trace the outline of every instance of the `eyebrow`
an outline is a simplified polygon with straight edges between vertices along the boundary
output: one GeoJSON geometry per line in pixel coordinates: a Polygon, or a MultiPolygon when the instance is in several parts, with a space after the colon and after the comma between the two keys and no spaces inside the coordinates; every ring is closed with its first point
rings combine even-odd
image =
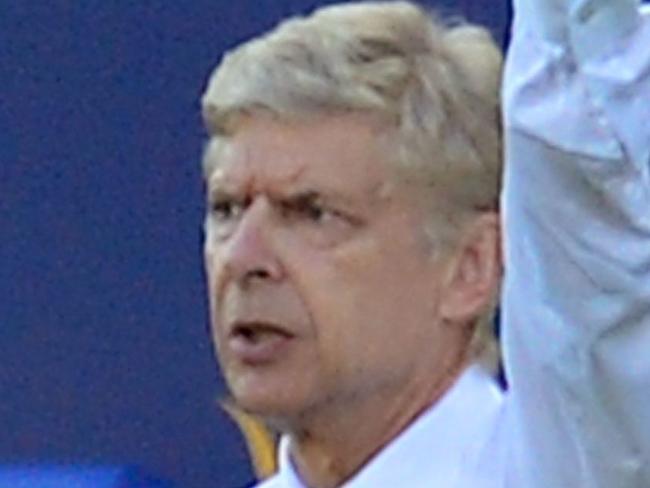
{"type": "MultiPolygon", "coordinates": [[[[277,204],[302,205],[307,205],[317,203],[328,205],[332,205],[342,211],[362,211],[367,205],[351,196],[342,193],[332,188],[317,189],[307,187],[303,189],[299,188],[292,188],[266,192],[270,200],[277,204]]],[[[226,178],[218,178],[208,183],[206,193],[207,199],[212,201],[220,199],[229,199],[238,200],[251,195],[241,195],[241,188],[226,178]]]]}
{"type": "Polygon", "coordinates": [[[232,191],[227,186],[221,185],[208,185],[206,192],[206,197],[208,201],[229,200],[238,199],[238,192],[232,191]]]}
{"type": "Polygon", "coordinates": [[[273,197],[274,200],[285,201],[283,202],[294,204],[307,204],[316,202],[323,199],[323,195],[315,190],[305,190],[292,193],[278,197],[273,197]]]}
{"type": "Polygon", "coordinates": [[[340,205],[347,209],[352,210],[350,207],[359,208],[359,203],[347,196],[330,189],[316,190],[312,188],[308,188],[303,190],[291,190],[270,195],[270,198],[274,201],[300,205],[317,203],[326,204],[332,204],[336,206],[340,205]]]}

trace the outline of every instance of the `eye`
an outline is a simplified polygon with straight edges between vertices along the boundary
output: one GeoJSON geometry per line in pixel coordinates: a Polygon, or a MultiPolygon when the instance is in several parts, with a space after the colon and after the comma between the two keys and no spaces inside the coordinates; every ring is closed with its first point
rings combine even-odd
{"type": "Polygon", "coordinates": [[[302,206],[298,209],[301,214],[308,219],[312,221],[317,222],[322,221],[326,216],[330,215],[330,212],[321,206],[313,202],[309,202],[302,206]]]}
{"type": "Polygon", "coordinates": [[[212,217],[221,222],[226,222],[240,217],[244,209],[244,204],[228,198],[219,198],[210,203],[210,213],[212,217]]]}
{"type": "Polygon", "coordinates": [[[335,213],[321,204],[315,201],[303,199],[297,199],[299,200],[282,202],[281,207],[282,214],[286,217],[304,220],[315,223],[320,223],[336,215],[335,213]]]}

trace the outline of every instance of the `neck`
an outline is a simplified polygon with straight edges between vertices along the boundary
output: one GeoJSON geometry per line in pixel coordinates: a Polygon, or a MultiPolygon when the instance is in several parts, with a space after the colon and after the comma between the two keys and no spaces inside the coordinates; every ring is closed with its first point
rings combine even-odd
{"type": "Polygon", "coordinates": [[[373,457],[410,425],[422,413],[437,402],[453,384],[464,369],[466,362],[458,359],[433,383],[430,377],[416,378],[398,394],[383,392],[371,397],[348,402],[343,406],[330,406],[324,411],[309,414],[287,430],[290,441],[290,455],[295,468],[306,485],[311,488],[336,488],[352,477],[373,457]]]}

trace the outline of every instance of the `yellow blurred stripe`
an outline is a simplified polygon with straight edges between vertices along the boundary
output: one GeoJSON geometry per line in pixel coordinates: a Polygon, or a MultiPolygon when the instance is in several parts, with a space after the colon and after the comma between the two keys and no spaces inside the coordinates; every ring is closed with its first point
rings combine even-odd
{"type": "Polygon", "coordinates": [[[231,417],[237,424],[245,439],[254,470],[259,480],[264,479],[275,473],[277,469],[276,458],[277,445],[275,436],[259,419],[245,412],[232,403],[231,401],[226,400],[221,402],[222,407],[231,417]]]}

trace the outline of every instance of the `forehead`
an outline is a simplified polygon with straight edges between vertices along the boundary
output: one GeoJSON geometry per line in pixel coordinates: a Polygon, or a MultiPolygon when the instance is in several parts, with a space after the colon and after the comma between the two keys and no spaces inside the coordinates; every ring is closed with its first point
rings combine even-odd
{"type": "Polygon", "coordinates": [[[386,130],[376,121],[364,116],[348,114],[327,116],[305,122],[282,122],[265,117],[251,117],[242,124],[232,137],[225,139],[214,139],[208,144],[204,157],[208,171],[207,180],[210,187],[225,186],[237,191],[278,191],[289,190],[293,187],[315,186],[321,189],[347,193],[383,192],[394,185],[393,173],[386,154],[386,130]]]}

